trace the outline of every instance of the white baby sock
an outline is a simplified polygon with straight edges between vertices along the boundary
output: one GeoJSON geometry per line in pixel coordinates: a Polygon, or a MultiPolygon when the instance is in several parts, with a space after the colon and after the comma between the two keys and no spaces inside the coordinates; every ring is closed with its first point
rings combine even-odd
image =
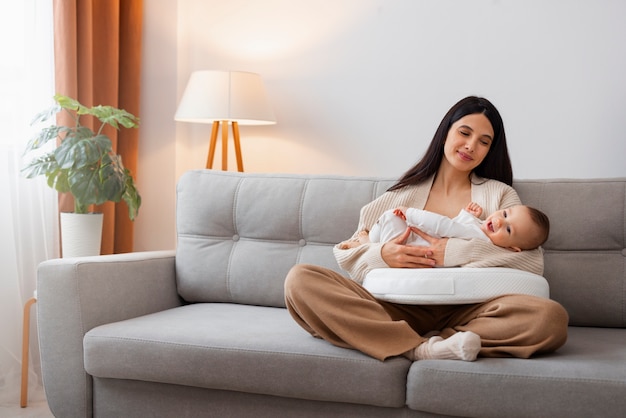
{"type": "Polygon", "coordinates": [[[446,339],[438,336],[432,337],[414,349],[414,354],[415,360],[436,359],[448,359],[455,360],[472,361],[476,360],[479,351],[481,347],[480,337],[472,332],[468,331],[466,332],[459,332],[446,339]]]}

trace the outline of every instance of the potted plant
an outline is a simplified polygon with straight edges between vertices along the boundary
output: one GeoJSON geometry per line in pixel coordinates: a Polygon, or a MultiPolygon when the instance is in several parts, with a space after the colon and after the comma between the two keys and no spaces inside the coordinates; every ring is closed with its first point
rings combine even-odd
{"type": "MultiPolygon", "coordinates": [[[[47,185],[59,192],[68,192],[74,197],[74,214],[87,215],[91,205],[99,205],[108,201],[117,202],[124,200],[128,207],[128,214],[131,220],[135,219],[141,204],[141,198],[135,186],[131,172],[123,166],[121,157],[114,152],[110,138],[103,133],[104,126],[109,125],[116,129],[137,127],[139,119],[127,111],[108,106],[97,105],[89,108],[69,97],[58,94],[54,96],[55,105],[35,117],[33,124],[47,121],[61,111],[69,112],[73,121],[73,126],[53,125],[44,128],[28,142],[26,153],[40,149],[51,140],[58,141],[58,147],[33,159],[22,169],[22,173],[29,179],[43,174],[47,179],[47,185]],[[96,132],[81,124],[81,117],[92,116],[101,123],[96,132]]],[[[67,258],[66,247],[66,237],[63,217],[61,223],[63,247],[63,255],[67,258]]],[[[102,220],[100,215],[100,235],[102,231],[102,220]]],[[[97,241],[99,255],[100,247],[100,237],[97,241]]],[[[73,227],[80,230],[85,227],[73,227]]]]}

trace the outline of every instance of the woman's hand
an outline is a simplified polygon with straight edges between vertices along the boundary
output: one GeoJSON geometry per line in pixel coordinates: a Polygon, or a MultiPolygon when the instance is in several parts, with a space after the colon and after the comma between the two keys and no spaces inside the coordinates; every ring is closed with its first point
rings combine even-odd
{"type": "Polygon", "coordinates": [[[445,251],[448,239],[449,238],[436,238],[429,235],[425,233],[419,229],[415,227],[409,227],[410,230],[415,233],[428,242],[429,242],[430,246],[428,247],[430,251],[429,258],[435,260],[435,265],[439,266],[443,266],[444,263],[445,251]]]}
{"type": "Polygon", "coordinates": [[[397,238],[384,244],[381,251],[381,255],[386,264],[393,268],[421,268],[434,267],[439,260],[443,261],[443,256],[445,249],[445,243],[443,243],[443,250],[439,250],[440,245],[437,243],[434,248],[418,246],[410,246],[405,244],[410,235],[411,231],[414,231],[431,243],[431,246],[434,241],[438,240],[427,235],[415,228],[407,228],[405,232],[397,238]],[[439,258],[434,257],[439,251],[439,258]]]}

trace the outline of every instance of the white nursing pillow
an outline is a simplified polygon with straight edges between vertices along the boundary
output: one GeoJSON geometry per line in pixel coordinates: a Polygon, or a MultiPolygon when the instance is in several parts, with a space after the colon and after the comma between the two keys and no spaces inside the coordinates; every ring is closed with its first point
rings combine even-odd
{"type": "Polygon", "coordinates": [[[544,277],[531,273],[519,270],[507,268],[448,268],[414,269],[385,268],[371,270],[364,279],[363,286],[378,299],[401,304],[423,304],[427,305],[448,304],[461,304],[478,303],[494,297],[506,294],[525,294],[549,298],[549,286],[547,281],[544,277]]]}

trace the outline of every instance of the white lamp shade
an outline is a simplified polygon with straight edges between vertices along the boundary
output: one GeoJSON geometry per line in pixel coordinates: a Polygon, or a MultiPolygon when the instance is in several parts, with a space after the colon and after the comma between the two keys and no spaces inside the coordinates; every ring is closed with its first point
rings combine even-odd
{"type": "Polygon", "coordinates": [[[221,121],[236,122],[241,125],[267,125],[276,123],[275,116],[267,98],[266,92],[260,76],[254,73],[231,71],[197,71],[192,73],[182,97],[175,115],[175,120],[179,121],[201,123],[211,123],[215,121],[221,121]]]}

